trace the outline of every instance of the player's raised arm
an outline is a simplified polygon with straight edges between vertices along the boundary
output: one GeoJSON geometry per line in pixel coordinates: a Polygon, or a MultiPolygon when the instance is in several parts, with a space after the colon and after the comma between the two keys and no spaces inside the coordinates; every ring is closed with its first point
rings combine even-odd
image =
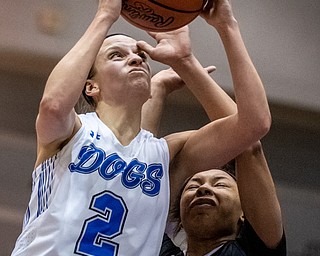
{"type": "MultiPolygon", "coordinates": [[[[237,113],[224,119],[213,122],[196,133],[188,141],[185,148],[188,156],[200,157],[196,152],[212,152],[212,157],[207,156],[207,162],[203,158],[201,163],[196,161],[194,166],[203,169],[212,168],[214,164],[221,164],[227,160],[234,157],[257,140],[264,136],[268,132],[271,122],[270,113],[266,96],[263,84],[253,64],[242,39],[239,26],[233,15],[229,1],[221,0],[223,1],[215,1],[215,5],[206,17],[208,23],[215,27],[223,43],[229,64],[233,82],[235,98],[237,105],[237,113]]],[[[191,54],[190,57],[182,61],[173,63],[173,67],[186,83],[190,87],[197,89],[197,77],[192,77],[192,70],[196,64],[191,54]]]]}
{"type": "Polygon", "coordinates": [[[53,70],[48,79],[45,88],[40,104],[38,118],[37,116],[36,126],[39,148],[44,144],[53,151],[59,149],[62,143],[72,135],[74,131],[80,127],[80,124],[76,117],[74,108],[80,96],[88,75],[90,69],[110,27],[119,18],[121,7],[121,1],[100,0],[97,12],[93,20],[83,35],[70,51],[63,57],[53,70]]]}
{"type": "Polygon", "coordinates": [[[262,241],[270,248],[275,248],[280,241],[283,235],[283,226],[280,205],[277,196],[275,187],[262,147],[261,142],[257,142],[237,157],[236,165],[237,175],[237,182],[239,194],[244,215],[262,241]]]}
{"type": "MultiPolygon", "coordinates": [[[[233,15],[228,1],[217,1],[214,9],[207,18],[209,24],[213,25],[218,32],[225,48],[231,71],[234,88],[235,97],[237,104],[237,113],[210,123],[197,131],[188,134],[184,136],[180,134],[167,137],[168,145],[173,145],[171,152],[174,157],[179,149],[179,155],[175,162],[176,169],[180,170],[175,176],[177,184],[195,172],[220,166],[236,156],[256,141],[262,138],[269,130],[271,123],[270,113],[264,88],[259,76],[250,58],[243,41],[240,33],[239,26],[233,15]],[[213,23],[211,19],[216,19],[222,22],[213,23]],[[180,150],[181,145],[184,149],[180,150]],[[186,140],[185,144],[182,140],[186,140]]],[[[163,62],[171,66],[183,80],[196,96],[197,90],[200,95],[199,98],[204,94],[198,86],[208,80],[208,74],[199,75],[198,71],[203,69],[196,59],[191,50],[190,40],[187,27],[178,30],[166,33],[151,33],[157,41],[157,47],[153,47],[141,44],[141,46],[152,58],[163,62]]],[[[201,100],[205,108],[210,113],[210,105],[213,101],[201,100]]]]}

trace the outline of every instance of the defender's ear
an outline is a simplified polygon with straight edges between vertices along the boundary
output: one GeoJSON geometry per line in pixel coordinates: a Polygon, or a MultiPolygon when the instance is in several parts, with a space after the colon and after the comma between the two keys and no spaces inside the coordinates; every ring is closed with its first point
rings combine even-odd
{"type": "Polygon", "coordinates": [[[243,213],[242,213],[240,217],[239,216],[238,225],[240,225],[240,227],[243,223],[245,219],[245,217],[243,213]]]}
{"type": "Polygon", "coordinates": [[[89,79],[86,81],[85,88],[85,94],[88,96],[92,97],[96,96],[99,92],[99,87],[95,81],[91,79],[89,79]]]}

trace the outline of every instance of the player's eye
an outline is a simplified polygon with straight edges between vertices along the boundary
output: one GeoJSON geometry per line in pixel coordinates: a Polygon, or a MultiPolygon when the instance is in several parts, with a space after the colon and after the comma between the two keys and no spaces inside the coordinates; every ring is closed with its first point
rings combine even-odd
{"type": "Polygon", "coordinates": [[[195,190],[200,186],[195,184],[191,184],[185,188],[187,189],[185,190],[195,190]]]}
{"type": "Polygon", "coordinates": [[[227,184],[222,182],[219,182],[214,185],[217,187],[227,187],[227,184]]]}
{"type": "Polygon", "coordinates": [[[111,52],[109,55],[109,59],[115,59],[122,58],[123,55],[118,51],[114,51],[116,52],[111,52]]]}

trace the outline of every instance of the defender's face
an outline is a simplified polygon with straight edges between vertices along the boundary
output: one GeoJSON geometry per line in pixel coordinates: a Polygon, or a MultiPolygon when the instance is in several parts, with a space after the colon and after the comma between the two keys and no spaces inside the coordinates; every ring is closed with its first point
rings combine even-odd
{"type": "Polygon", "coordinates": [[[235,227],[242,213],[240,201],[236,182],[230,175],[223,171],[217,169],[196,173],[186,185],[183,191],[180,202],[180,207],[181,221],[182,225],[187,232],[197,231],[198,233],[199,229],[208,230],[227,229],[235,227]]]}

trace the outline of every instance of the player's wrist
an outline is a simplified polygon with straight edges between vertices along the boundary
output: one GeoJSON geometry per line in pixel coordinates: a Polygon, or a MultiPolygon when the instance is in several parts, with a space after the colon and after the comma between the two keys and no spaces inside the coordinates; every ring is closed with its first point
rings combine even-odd
{"type": "Polygon", "coordinates": [[[118,20],[119,16],[120,15],[115,12],[108,11],[98,10],[95,16],[95,20],[99,21],[99,22],[104,24],[105,25],[110,26],[118,20]]]}
{"type": "Polygon", "coordinates": [[[152,82],[151,90],[151,94],[153,99],[161,99],[161,100],[166,98],[170,93],[167,89],[165,83],[165,82],[160,79],[154,79],[152,82]]]}
{"type": "Polygon", "coordinates": [[[220,36],[221,37],[227,37],[231,35],[236,31],[238,32],[239,30],[239,25],[236,19],[234,17],[227,22],[220,23],[216,25],[215,24],[215,28],[220,36]]]}
{"type": "Polygon", "coordinates": [[[194,66],[197,62],[197,60],[193,54],[194,53],[190,53],[190,54],[185,56],[178,59],[170,65],[174,71],[175,70],[179,75],[182,72],[192,72],[194,66]]]}

